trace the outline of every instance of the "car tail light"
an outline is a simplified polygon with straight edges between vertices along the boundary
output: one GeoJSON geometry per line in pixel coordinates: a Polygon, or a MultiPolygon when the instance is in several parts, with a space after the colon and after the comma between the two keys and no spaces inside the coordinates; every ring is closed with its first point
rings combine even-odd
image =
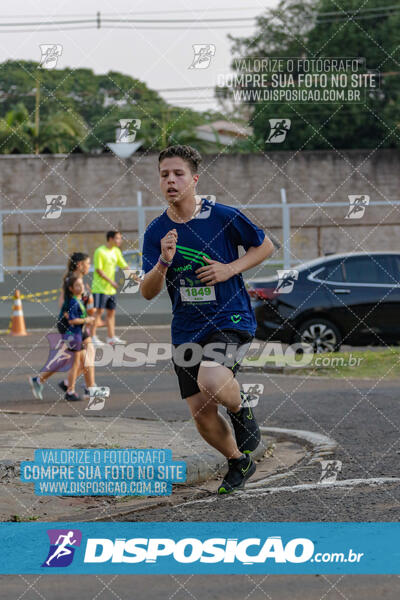
{"type": "Polygon", "coordinates": [[[259,299],[268,300],[276,298],[279,294],[279,293],[280,292],[276,293],[275,288],[251,288],[247,290],[251,298],[259,299]]]}

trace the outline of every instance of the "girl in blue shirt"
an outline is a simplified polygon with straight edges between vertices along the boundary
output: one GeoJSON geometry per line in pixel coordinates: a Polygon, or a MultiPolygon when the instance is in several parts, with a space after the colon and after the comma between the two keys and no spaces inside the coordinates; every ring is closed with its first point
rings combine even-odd
{"type": "Polygon", "coordinates": [[[75,384],[79,373],[82,369],[84,375],[87,388],[94,386],[94,360],[85,360],[85,353],[88,352],[89,347],[84,351],[83,346],[84,328],[88,325],[92,325],[94,321],[94,317],[88,316],[85,305],[82,298],[85,289],[82,277],[78,275],[73,275],[65,281],[65,298],[68,325],[67,331],[63,335],[63,339],[66,344],[68,350],[74,353],[74,358],[73,363],[68,375],[68,389],[66,390],[65,399],[72,401],[81,400],[75,391],[75,384]]]}

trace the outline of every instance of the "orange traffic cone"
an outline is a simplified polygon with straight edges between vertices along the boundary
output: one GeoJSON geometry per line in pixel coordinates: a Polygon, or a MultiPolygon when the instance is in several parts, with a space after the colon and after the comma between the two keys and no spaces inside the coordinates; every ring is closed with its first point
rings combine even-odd
{"type": "Polygon", "coordinates": [[[19,290],[16,290],[14,296],[14,303],[12,311],[11,324],[10,334],[14,336],[23,336],[28,335],[26,330],[24,318],[23,314],[22,303],[19,290]]]}

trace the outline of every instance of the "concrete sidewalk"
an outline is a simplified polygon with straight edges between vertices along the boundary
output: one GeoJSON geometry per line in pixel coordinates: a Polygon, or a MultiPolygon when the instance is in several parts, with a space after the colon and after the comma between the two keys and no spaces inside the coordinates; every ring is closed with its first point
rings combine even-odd
{"type": "MultiPolygon", "coordinates": [[[[145,508],[160,502],[169,502],[168,497],[64,497],[40,496],[34,494],[34,484],[20,482],[20,461],[34,459],[34,451],[38,448],[147,448],[171,449],[175,460],[185,460],[187,468],[187,480],[185,486],[175,484],[173,494],[177,493],[177,487],[195,491],[199,483],[214,480],[210,489],[216,490],[221,476],[226,470],[226,462],[221,455],[206,444],[196,430],[192,421],[177,421],[163,422],[128,418],[51,416],[40,414],[26,414],[16,411],[1,411],[0,432],[0,521],[18,520],[27,521],[31,520],[56,521],[65,519],[84,520],[93,514],[108,520],[123,510],[135,509],[140,502],[145,508]]],[[[253,456],[257,461],[267,455],[262,472],[262,477],[284,467],[289,468],[303,456],[301,447],[284,441],[271,445],[271,439],[264,438],[253,456]]]]}

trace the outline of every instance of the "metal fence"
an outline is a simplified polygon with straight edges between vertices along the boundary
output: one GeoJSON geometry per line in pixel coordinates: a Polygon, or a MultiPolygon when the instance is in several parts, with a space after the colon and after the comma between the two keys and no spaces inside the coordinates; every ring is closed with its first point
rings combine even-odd
{"type": "MultiPolygon", "coordinates": [[[[282,265],[285,270],[300,262],[292,256],[291,247],[291,217],[290,212],[292,208],[305,208],[324,209],[328,207],[349,207],[349,202],[325,202],[321,204],[313,203],[287,203],[286,191],[283,187],[280,192],[280,203],[274,203],[254,204],[246,205],[243,210],[249,209],[264,209],[279,208],[282,212],[282,256],[278,259],[267,259],[264,264],[275,265],[282,265]]],[[[4,282],[4,271],[42,271],[63,270],[66,265],[51,265],[5,266],[3,260],[3,216],[8,215],[43,214],[43,209],[29,209],[25,210],[0,210],[0,282],[4,282]]],[[[138,236],[140,244],[143,239],[146,227],[146,214],[153,212],[160,213],[165,210],[165,205],[151,206],[143,206],[141,190],[136,192],[137,202],[136,206],[128,206],[92,208],[96,212],[137,212],[138,236]]],[[[63,213],[85,213],[90,214],[91,210],[87,208],[63,208],[63,213]]],[[[368,206],[389,205],[400,206],[400,201],[386,202],[388,201],[371,201],[368,206]]]]}

